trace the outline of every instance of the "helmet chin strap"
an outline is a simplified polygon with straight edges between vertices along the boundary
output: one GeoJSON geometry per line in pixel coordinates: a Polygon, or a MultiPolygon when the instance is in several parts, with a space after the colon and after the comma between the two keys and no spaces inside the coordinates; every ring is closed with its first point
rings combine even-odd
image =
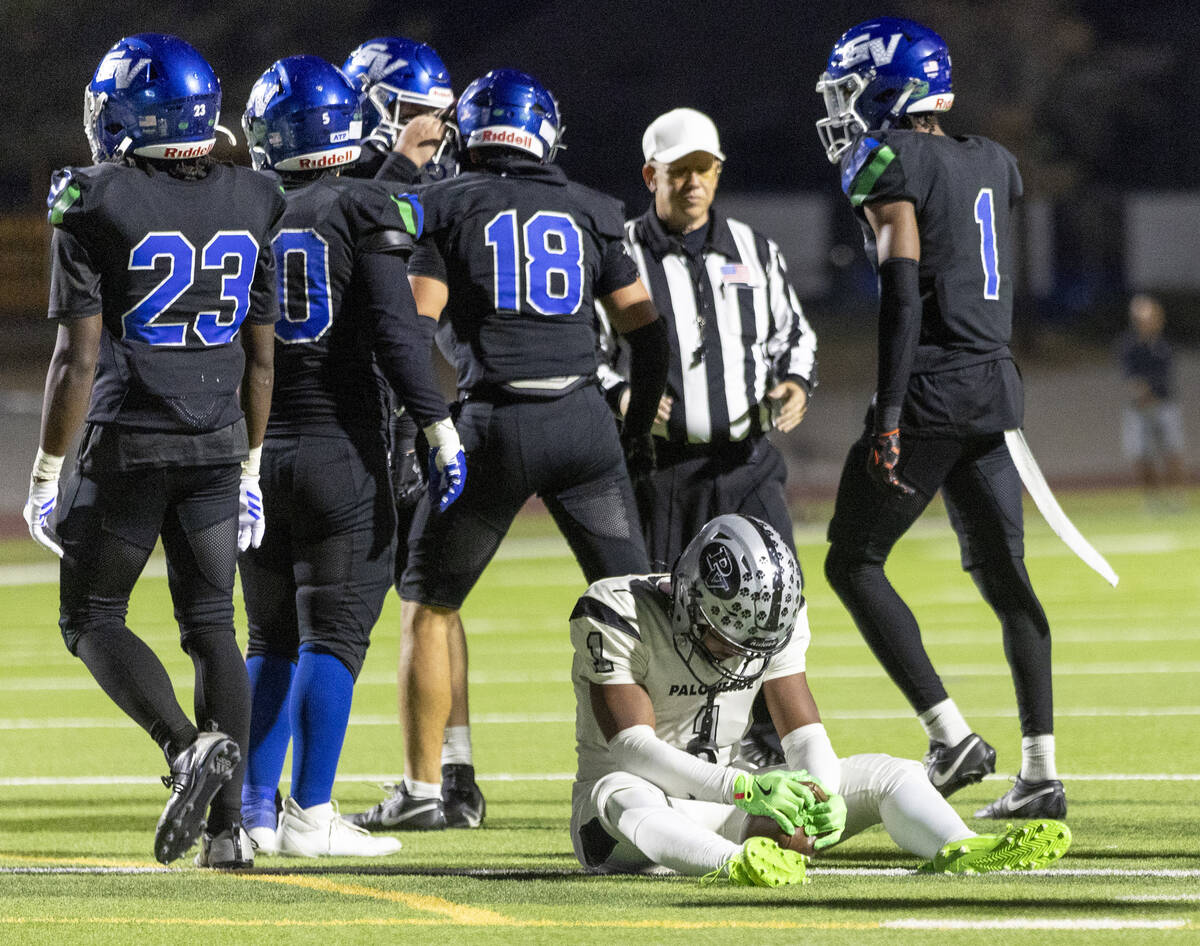
{"type": "Polygon", "coordinates": [[[122,159],[130,147],[133,143],[133,140],[126,135],[114,150],[113,153],[113,159],[118,161],[122,159]]]}
{"type": "Polygon", "coordinates": [[[215,130],[224,134],[227,138],[231,146],[236,147],[238,143],[237,139],[233,131],[218,123],[215,126],[215,130]]]}
{"type": "Polygon", "coordinates": [[[911,78],[905,85],[892,108],[888,114],[888,124],[884,127],[892,127],[899,119],[903,113],[903,109],[916,90],[923,84],[920,79],[911,78]]]}

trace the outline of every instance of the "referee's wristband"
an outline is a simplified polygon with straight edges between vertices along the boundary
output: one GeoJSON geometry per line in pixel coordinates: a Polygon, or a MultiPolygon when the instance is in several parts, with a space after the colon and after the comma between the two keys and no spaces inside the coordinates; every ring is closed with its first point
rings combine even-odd
{"type": "Polygon", "coordinates": [[[47,454],[39,445],[36,456],[31,476],[31,482],[50,482],[59,479],[65,458],[66,457],[47,454]]]}

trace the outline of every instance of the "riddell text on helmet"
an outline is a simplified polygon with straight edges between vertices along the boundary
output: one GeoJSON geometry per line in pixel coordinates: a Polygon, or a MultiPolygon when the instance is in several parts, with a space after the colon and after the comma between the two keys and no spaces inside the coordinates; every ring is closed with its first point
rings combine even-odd
{"type": "Polygon", "coordinates": [[[343,164],[353,159],[354,155],[350,148],[345,150],[330,152],[318,158],[300,158],[297,163],[300,170],[313,170],[343,164]]]}

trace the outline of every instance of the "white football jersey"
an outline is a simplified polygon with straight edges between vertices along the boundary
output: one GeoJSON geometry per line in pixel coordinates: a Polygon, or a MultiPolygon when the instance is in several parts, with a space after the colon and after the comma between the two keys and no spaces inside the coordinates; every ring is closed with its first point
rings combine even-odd
{"type": "MultiPolygon", "coordinates": [[[[689,742],[702,731],[709,687],[698,681],[675,648],[670,613],[672,600],[665,590],[670,575],[612,577],[593,584],[578,602],[569,620],[573,654],[572,678],[577,705],[576,718],[578,781],[595,780],[614,770],[607,744],[592,711],[590,684],[638,684],[649,694],[654,709],[656,734],[662,741],[686,751],[689,742]]],[[[718,692],[713,703],[712,741],[718,748],[717,764],[729,765],[733,749],[749,727],[752,704],[763,681],[803,672],[810,636],[806,605],[800,610],[791,638],[784,650],[771,659],[763,676],[746,687],[718,692]]],[[[698,658],[694,661],[703,675],[703,662],[698,658]]]]}

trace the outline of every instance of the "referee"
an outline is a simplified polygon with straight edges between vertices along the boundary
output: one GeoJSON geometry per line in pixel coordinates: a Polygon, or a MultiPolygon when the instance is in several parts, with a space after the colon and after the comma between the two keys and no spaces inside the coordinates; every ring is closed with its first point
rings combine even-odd
{"type": "MultiPolygon", "coordinates": [[[[667,385],[654,427],[657,471],[637,485],[639,510],[652,568],[669,569],[691,537],[715,516],[738,512],[770,522],[795,553],[792,524],[785,499],[786,464],[765,434],[773,427],[787,433],[802,421],[815,380],[816,338],[788,281],[780,248],[742,222],[725,217],[712,209],[724,157],[715,125],[705,113],[679,107],[656,118],[644,132],[642,177],[654,200],[644,215],[626,224],[626,240],[659,315],[669,328],[670,360],[667,385]]],[[[761,694],[753,706],[754,722],[741,747],[742,756],[754,766],[783,763],[783,752],[761,694]]],[[[624,359],[607,328],[602,325],[600,379],[611,408],[623,418],[629,399],[629,383],[619,369],[624,359]]]]}
{"type": "MultiPolygon", "coordinates": [[[[764,435],[773,427],[787,433],[802,421],[814,383],[816,338],[787,279],[783,257],[775,244],[746,225],[711,209],[724,159],[715,125],[705,114],[682,107],[659,116],[644,132],[642,177],[654,200],[644,215],[626,224],[627,243],[659,313],[670,329],[669,379],[654,428],[657,470],[639,501],[652,566],[669,568],[687,542],[709,520],[724,513],[745,513],[771,523],[794,551],[791,522],[784,495],[786,467],[782,456],[764,435]]],[[[623,418],[630,386],[619,369],[622,359],[609,331],[601,331],[601,382],[611,407],[623,418]]]]}

